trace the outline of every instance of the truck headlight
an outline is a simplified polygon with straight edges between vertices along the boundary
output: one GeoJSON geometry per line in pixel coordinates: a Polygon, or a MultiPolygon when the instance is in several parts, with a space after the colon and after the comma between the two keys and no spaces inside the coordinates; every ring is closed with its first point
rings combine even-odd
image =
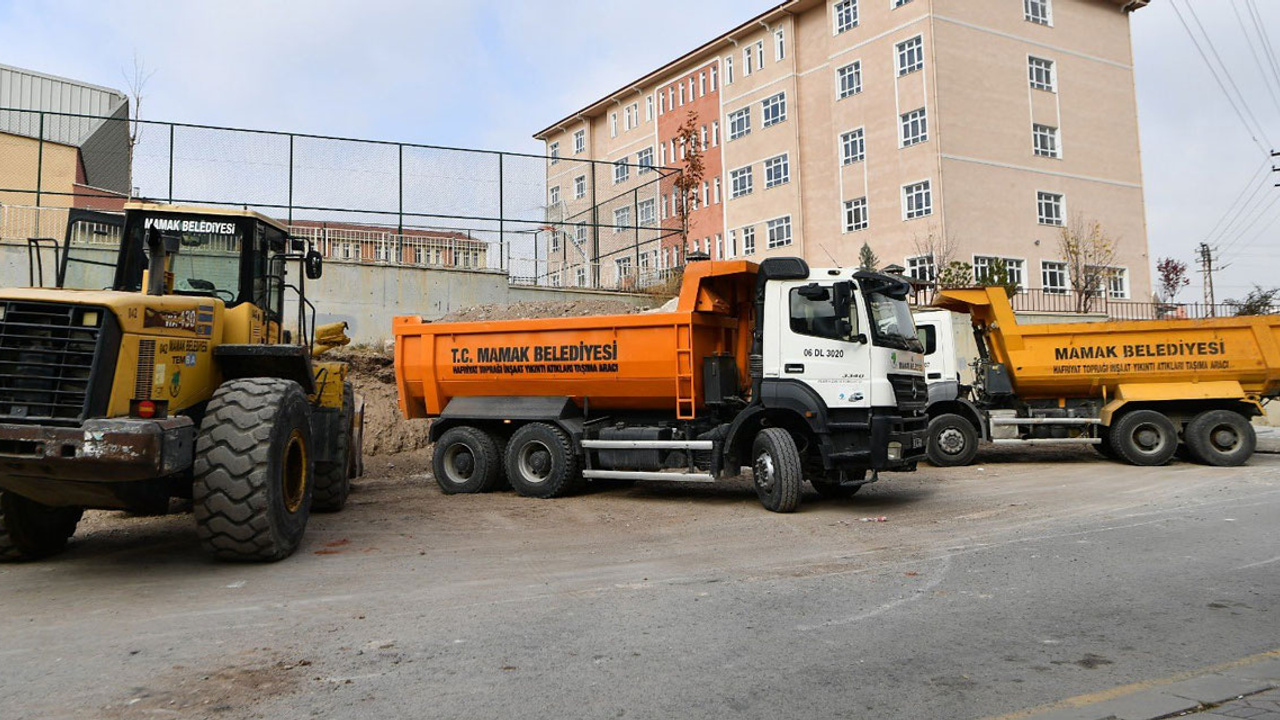
{"type": "Polygon", "coordinates": [[[903,455],[903,445],[899,442],[892,442],[887,445],[887,458],[891,461],[898,461],[902,459],[903,455]]]}
{"type": "Polygon", "coordinates": [[[4,304],[0,304],[0,321],[4,321],[7,306],[4,304]]]}

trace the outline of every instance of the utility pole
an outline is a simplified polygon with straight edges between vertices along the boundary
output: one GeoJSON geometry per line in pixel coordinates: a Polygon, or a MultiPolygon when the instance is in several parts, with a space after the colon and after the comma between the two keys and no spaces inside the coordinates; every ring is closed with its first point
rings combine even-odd
{"type": "Polygon", "coordinates": [[[1201,270],[1204,280],[1204,287],[1205,301],[1208,308],[1208,313],[1210,317],[1216,316],[1215,297],[1213,280],[1214,264],[1213,249],[1206,243],[1201,243],[1199,247],[1201,270]]]}
{"type": "MultiPolygon", "coordinates": [[[[1272,151],[1271,156],[1273,158],[1280,158],[1280,151],[1272,151]]],[[[1280,167],[1276,167],[1273,163],[1273,167],[1272,169],[1273,173],[1280,173],[1280,167]]],[[[1276,187],[1280,188],[1280,183],[1276,183],[1276,187]]]]}

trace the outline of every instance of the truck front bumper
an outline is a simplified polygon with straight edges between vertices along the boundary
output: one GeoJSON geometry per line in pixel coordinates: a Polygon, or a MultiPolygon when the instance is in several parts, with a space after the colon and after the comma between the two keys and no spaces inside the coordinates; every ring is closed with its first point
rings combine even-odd
{"type": "Polygon", "coordinates": [[[182,472],[192,464],[195,430],[193,422],[188,416],[153,420],[122,418],[89,420],[77,427],[13,424],[0,424],[0,488],[9,489],[37,498],[26,491],[33,482],[70,481],[81,483],[120,483],[164,477],[182,472]]]}
{"type": "Polygon", "coordinates": [[[861,424],[870,434],[854,433],[835,434],[831,438],[830,447],[824,444],[824,463],[828,469],[853,469],[883,471],[910,471],[915,469],[918,462],[925,458],[927,449],[928,416],[905,416],[895,413],[874,412],[868,424],[861,424]]]}

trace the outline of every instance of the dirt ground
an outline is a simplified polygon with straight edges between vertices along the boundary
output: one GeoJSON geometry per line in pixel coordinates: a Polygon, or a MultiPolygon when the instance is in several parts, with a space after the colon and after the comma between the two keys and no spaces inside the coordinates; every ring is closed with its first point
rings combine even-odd
{"type": "MultiPolygon", "coordinates": [[[[520,302],[501,305],[485,305],[466,308],[448,315],[439,322],[473,322],[538,318],[574,317],[635,314],[645,309],[632,303],[618,300],[591,299],[587,300],[547,302],[520,302]]],[[[661,300],[656,298],[654,304],[661,300]]]]}

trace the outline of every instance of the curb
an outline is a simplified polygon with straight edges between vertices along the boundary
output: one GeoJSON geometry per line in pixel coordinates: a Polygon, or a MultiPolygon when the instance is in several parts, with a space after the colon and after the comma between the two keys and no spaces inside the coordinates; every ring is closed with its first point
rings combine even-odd
{"type": "Polygon", "coordinates": [[[1045,706],[988,720],[1156,720],[1193,714],[1242,697],[1280,688],[1280,649],[1194,672],[1174,676],[1166,679],[1130,685],[1099,693],[1080,696],[1045,706]]]}

